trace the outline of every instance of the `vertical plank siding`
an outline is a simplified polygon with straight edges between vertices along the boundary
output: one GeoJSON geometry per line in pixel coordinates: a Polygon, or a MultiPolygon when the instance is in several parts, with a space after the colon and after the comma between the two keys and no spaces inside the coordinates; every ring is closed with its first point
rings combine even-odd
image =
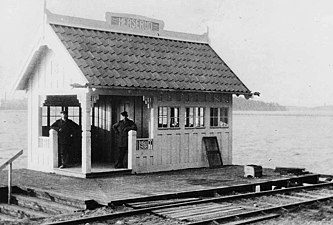
{"type": "Polygon", "coordinates": [[[204,146],[202,141],[203,137],[212,136],[216,136],[218,141],[223,163],[225,165],[231,164],[231,155],[232,145],[231,138],[232,122],[231,95],[213,94],[205,94],[199,95],[193,94],[183,95],[180,97],[175,94],[164,94],[154,98],[153,105],[154,109],[153,122],[154,126],[153,137],[154,141],[153,150],[143,157],[139,156],[136,158],[138,167],[135,173],[161,171],[202,167],[208,167],[208,162],[204,146]],[[180,128],[158,129],[158,106],[176,107],[180,107],[180,128]],[[184,128],[184,121],[185,107],[205,107],[205,128],[184,128]],[[211,128],[209,117],[211,107],[229,107],[229,127],[217,128],[211,128]]]}
{"type": "MultiPolygon", "coordinates": [[[[153,138],[153,149],[135,152],[132,156],[136,159],[134,172],[139,173],[201,167],[208,167],[208,162],[201,138],[209,136],[217,136],[224,166],[232,163],[232,99],[230,94],[202,93],[191,93],[171,92],[167,93],[155,92],[150,92],[140,95],[124,91],[124,95],[119,90],[99,90],[99,94],[93,93],[100,98],[96,105],[97,109],[93,114],[98,116],[98,125],[93,124],[97,130],[93,130],[92,139],[93,144],[91,152],[93,159],[99,161],[103,159],[108,162],[113,162],[117,157],[114,138],[112,134],[111,125],[119,119],[120,111],[127,107],[131,109],[129,113],[138,125],[138,138],[153,138]],[[180,124],[179,128],[158,129],[158,106],[173,107],[179,107],[180,119],[180,124]],[[205,107],[205,127],[195,128],[185,128],[185,107],[205,107]],[[210,107],[229,107],[229,127],[210,128],[210,107]],[[149,109],[142,96],[152,98],[149,109]]],[[[79,101],[84,101],[85,108],[83,112],[85,117],[86,133],[87,137],[82,138],[83,148],[90,144],[90,117],[88,118],[90,95],[85,88],[72,88],[71,84],[75,83],[83,85],[87,82],[76,66],[68,60],[63,55],[56,53],[49,49],[35,67],[33,76],[29,81],[29,103],[28,160],[28,168],[52,173],[53,167],[51,169],[53,153],[43,145],[39,145],[41,106],[47,95],[76,95],[79,101]]],[[[86,156],[86,160],[90,160],[90,149],[86,156]]]]}
{"type": "Polygon", "coordinates": [[[43,104],[46,98],[46,95],[81,95],[85,93],[85,90],[78,90],[71,87],[71,83],[84,83],[86,82],[76,68],[61,55],[56,53],[52,50],[48,49],[36,65],[32,75],[28,82],[28,124],[28,169],[29,169],[47,172],[53,172],[53,153],[51,148],[46,145],[47,140],[44,138],[44,144],[41,144],[41,112],[40,108],[43,104]]]}

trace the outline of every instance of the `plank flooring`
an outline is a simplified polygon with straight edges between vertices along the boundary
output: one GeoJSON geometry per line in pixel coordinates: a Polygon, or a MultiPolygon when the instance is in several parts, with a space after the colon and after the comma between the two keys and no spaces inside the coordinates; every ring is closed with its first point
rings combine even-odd
{"type": "MultiPolygon", "coordinates": [[[[271,180],[281,178],[278,174],[268,170],[263,179],[248,179],[243,177],[243,166],[229,166],[224,168],[208,169],[208,168],[178,171],[162,172],[150,174],[132,175],[119,175],[110,177],[85,179],[40,172],[24,169],[13,170],[13,185],[42,189],[46,191],[50,191],[75,198],[85,200],[90,199],[95,200],[101,204],[105,205],[111,201],[165,194],[169,194],[178,192],[193,191],[210,188],[223,187],[232,185],[271,180]]],[[[0,171],[0,186],[7,186],[7,171],[0,171]]]]}

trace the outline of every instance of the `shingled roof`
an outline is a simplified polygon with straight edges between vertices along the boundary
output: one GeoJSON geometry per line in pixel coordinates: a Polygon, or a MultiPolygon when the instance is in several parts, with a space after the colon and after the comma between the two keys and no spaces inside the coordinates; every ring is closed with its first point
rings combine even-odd
{"type": "Polygon", "coordinates": [[[99,87],[115,87],[138,88],[165,90],[217,91],[222,92],[244,94],[250,94],[249,90],[231,70],[207,43],[199,43],[167,39],[130,34],[73,27],[61,25],[51,24],[51,26],[87,79],[90,86],[99,87]]]}

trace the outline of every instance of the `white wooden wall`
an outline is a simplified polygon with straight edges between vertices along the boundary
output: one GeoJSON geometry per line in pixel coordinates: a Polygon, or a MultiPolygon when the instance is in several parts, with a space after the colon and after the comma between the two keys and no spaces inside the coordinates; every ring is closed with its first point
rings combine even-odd
{"type": "Polygon", "coordinates": [[[153,103],[153,118],[152,118],[154,126],[153,135],[153,150],[144,150],[136,151],[135,157],[136,157],[133,168],[135,173],[162,171],[182,169],[188,168],[209,167],[205,148],[202,142],[203,137],[216,136],[218,141],[223,163],[223,165],[228,165],[232,164],[232,101],[231,95],[227,97],[227,102],[196,102],[173,101],[175,100],[172,96],[169,101],[160,101],[155,96],[153,103]],[[180,107],[180,129],[157,129],[158,119],[158,106],[169,106],[180,107]],[[185,107],[196,107],[205,107],[205,128],[185,128],[184,125],[185,107]],[[229,127],[225,128],[210,128],[210,107],[229,107],[229,127]]]}
{"type": "Polygon", "coordinates": [[[79,99],[86,95],[87,89],[74,89],[69,85],[75,83],[80,84],[84,84],[87,82],[73,61],[68,52],[64,51],[64,48],[54,35],[53,31],[48,30],[46,37],[46,41],[48,44],[48,49],[39,59],[30,77],[27,90],[28,94],[28,169],[30,169],[47,172],[53,172],[53,152],[48,143],[47,139],[44,138],[43,144],[41,144],[41,112],[40,108],[43,104],[46,98],[46,95],[78,95],[79,99]]]}

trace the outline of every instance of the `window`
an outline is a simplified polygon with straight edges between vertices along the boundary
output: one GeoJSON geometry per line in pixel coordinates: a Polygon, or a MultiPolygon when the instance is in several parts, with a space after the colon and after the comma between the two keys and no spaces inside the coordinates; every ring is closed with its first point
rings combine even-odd
{"type": "Polygon", "coordinates": [[[60,112],[64,110],[68,112],[68,118],[72,120],[80,126],[81,126],[81,108],[77,106],[71,107],[51,106],[43,106],[41,109],[41,124],[42,128],[41,133],[42,136],[49,136],[49,131],[50,127],[56,120],[60,119],[60,112]]]}
{"type": "Polygon", "coordinates": [[[210,126],[213,127],[218,127],[218,108],[211,108],[210,111],[210,126]]]}
{"type": "Polygon", "coordinates": [[[228,108],[224,107],[225,108],[220,108],[220,126],[224,127],[228,127],[228,108]]]}
{"type": "Polygon", "coordinates": [[[185,127],[203,127],[205,126],[205,122],[204,109],[203,107],[187,107],[189,108],[185,108],[185,127]]]}
{"type": "Polygon", "coordinates": [[[179,126],[179,107],[158,107],[158,127],[161,128],[178,128],[179,126]]]}
{"type": "Polygon", "coordinates": [[[194,108],[192,107],[188,107],[190,108],[186,108],[185,111],[185,127],[194,127],[194,108]]]}
{"type": "Polygon", "coordinates": [[[42,128],[41,133],[42,136],[49,136],[49,129],[52,124],[60,117],[60,112],[62,111],[62,107],[58,106],[43,106],[41,109],[41,124],[42,128]]]}
{"type": "Polygon", "coordinates": [[[159,107],[158,110],[158,127],[168,127],[168,107],[159,107]]]}
{"type": "Polygon", "coordinates": [[[170,107],[170,127],[179,127],[179,108],[175,107],[170,107]]]}
{"type": "MultiPolygon", "coordinates": [[[[79,107],[68,107],[68,118],[72,120],[79,125],[81,125],[80,120],[81,112],[81,108],[79,107]]],[[[59,113],[58,116],[59,118],[59,113]]]]}
{"type": "Polygon", "coordinates": [[[48,116],[50,120],[50,124],[47,126],[51,126],[56,120],[60,118],[60,113],[63,109],[64,110],[61,106],[49,106],[49,108],[50,112],[48,116]]]}
{"type": "Polygon", "coordinates": [[[210,111],[210,126],[213,127],[228,127],[228,109],[227,107],[224,107],[220,108],[211,108],[210,111]]]}

